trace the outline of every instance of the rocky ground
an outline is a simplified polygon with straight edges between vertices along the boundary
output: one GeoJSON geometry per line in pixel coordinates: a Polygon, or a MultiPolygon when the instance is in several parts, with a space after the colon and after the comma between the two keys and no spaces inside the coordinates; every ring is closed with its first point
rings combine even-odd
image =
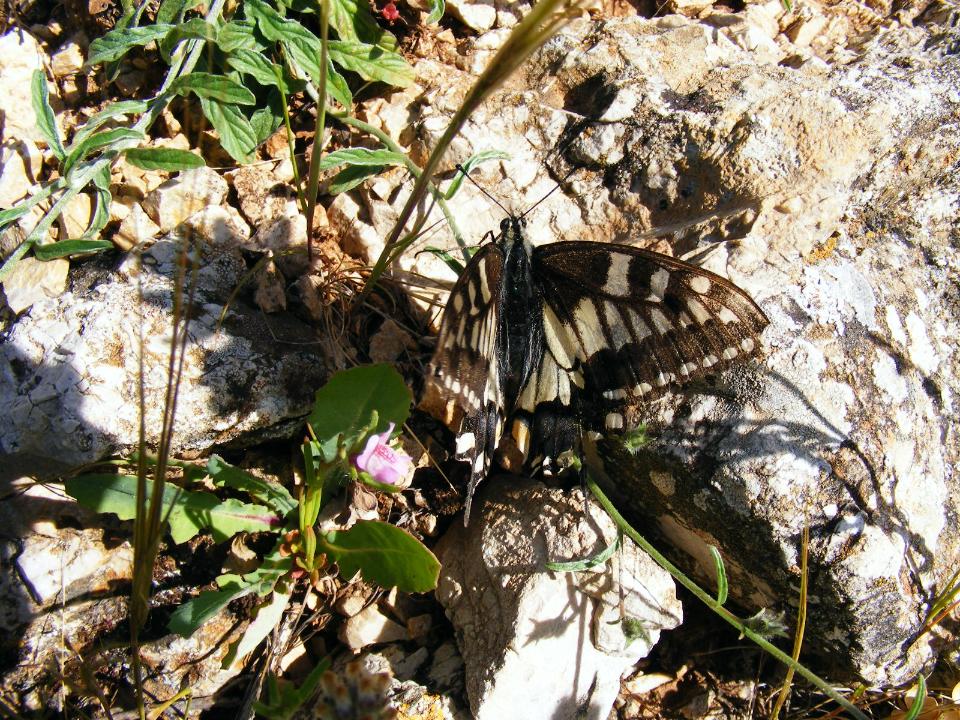
{"type": "MultiPolygon", "coordinates": [[[[802,660],[839,688],[865,687],[859,705],[869,717],[902,716],[914,678],[928,675],[930,716],[949,717],[957,698],[956,614],[951,612],[960,544],[957,424],[960,245],[960,8],[948,2],[733,3],[680,0],[663,4],[604,2],[562,29],[471,117],[440,167],[445,181],[476,152],[500,151],[472,176],[512,210],[525,210],[552,191],[528,224],[533,243],[578,239],[627,243],[693,259],[746,289],[770,318],[758,358],[641,409],[650,443],[634,455],[609,450],[607,489],[637,528],[712,593],[715,575],[710,546],[719,548],[730,583],[730,607],[745,617],[764,609],[795,631],[802,563],[809,582],[802,660]]],[[[179,252],[184,236],[200,240],[172,454],[187,461],[218,454],[268,479],[293,487],[295,450],[315,391],[337,370],[369,362],[392,362],[418,390],[452,271],[430,247],[456,247],[440,207],[360,314],[347,312],[413,187],[407,169],[388,166],[347,192],[324,196],[309,233],[291,186],[304,173],[312,122],[309,100],[292,100],[297,172],[283,130],[260,145],[248,165],[235,162],[187,101],[170,104],[152,130],[151,145],[199,151],[208,165],[176,175],[117,162],[110,174],[110,216],[102,234],[114,247],[91,257],[41,261],[28,254],[4,277],[0,372],[0,503],[3,708],[15,713],[126,717],[132,706],[126,605],[133,553],[129,523],[79,507],[57,481],[110,457],[129,457],[139,444],[141,393],[149,443],[161,428],[179,252]]],[[[301,582],[264,645],[224,664],[230,642],[250,631],[255,602],[236,598],[187,639],[166,630],[171,613],[226,571],[241,573],[269,549],[255,533],[219,543],[206,533],[178,545],[166,537],[154,573],[154,602],[142,649],[152,703],[189,688],[193,700],[167,712],[208,717],[249,717],[270,673],[299,684],[325,655],[345,682],[372,685],[402,718],[769,717],[784,671],[707,611],[629,540],[606,564],[573,572],[545,572],[545,562],[593,556],[616,540],[613,524],[577,490],[500,477],[483,483],[469,528],[461,526],[458,495],[427,460],[450,455],[452,440],[416,413],[403,443],[420,467],[411,488],[392,496],[354,486],[328,512],[388,519],[423,539],[444,563],[436,593],[407,595],[329,572],[311,591],[301,582]]],[[[12,6],[0,44],[0,209],[12,208],[60,171],[31,107],[32,72],[42,68],[58,125],[65,137],[116,100],[148,98],[160,82],[154,47],[121,65],[113,83],[82,65],[92,42],[114,26],[118,7],[12,6]]],[[[416,74],[406,87],[369,86],[352,76],[356,116],[384,134],[421,167],[472,84],[529,6],[457,1],[435,25],[418,4],[374,8],[416,74]]],[[[472,245],[497,228],[503,213],[469,183],[447,203],[455,224],[472,245]]],[[[91,221],[96,197],[77,194],[43,240],[78,238],[91,221]]],[[[5,229],[0,248],[7,259],[50,205],[43,202],[5,229]]],[[[823,696],[803,684],[782,714],[818,717],[823,696]]],[[[369,133],[337,123],[328,149],[377,145],[369,133]]]]}

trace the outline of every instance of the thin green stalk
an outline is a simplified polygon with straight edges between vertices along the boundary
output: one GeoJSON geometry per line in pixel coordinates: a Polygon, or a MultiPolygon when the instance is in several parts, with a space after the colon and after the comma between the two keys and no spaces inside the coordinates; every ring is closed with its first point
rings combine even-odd
{"type": "MultiPolygon", "coordinates": [[[[301,177],[298,169],[295,148],[295,140],[291,125],[286,93],[283,92],[282,73],[278,65],[273,68],[277,79],[277,86],[281,96],[281,104],[290,160],[297,197],[301,212],[306,216],[308,215],[308,206],[301,177]]],[[[308,253],[310,243],[308,238],[308,253]]]]}
{"type": "Polygon", "coordinates": [[[184,239],[173,286],[172,333],[167,371],[167,381],[160,435],[155,461],[148,464],[146,451],[145,398],[142,378],[144,369],[142,325],[140,343],[140,429],[137,494],[137,511],[134,523],[134,553],[130,611],[130,627],[134,677],[137,690],[137,703],[141,720],[145,720],[145,707],[142,684],[142,671],[139,655],[139,632],[146,622],[149,611],[149,600],[153,568],[162,535],[163,524],[174,507],[172,503],[164,514],[163,497],[174,428],[177,402],[188,340],[189,310],[193,305],[199,263],[190,258],[191,243],[184,239]],[[151,468],[153,480],[150,496],[148,501],[146,484],[151,468]]]}
{"type": "MultiPolygon", "coordinates": [[[[799,603],[793,649],[791,655],[794,661],[798,661],[802,646],[807,616],[808,582],[809,526],[805,518],[802,536],[801,549],[801,566],[800,570],[801,580],[799,598],[799,603]]],[[[779,695],[770,715],[771,720],[776,720],[779,716],[780,712],[786,701],[793,679],[794,671],[793,667],[788,667],[779,695]]]]}
{"type": "Polygon", "coordinates": [[[329,0],[320,0],[321,57],[320,62],[320,74],[317,103],[317,116],[314,134],[314,141],[310,164],[306,191],[307,203],[306,215],[308,243],[308,260],[312,262],[312,233],[314,217],[317,201],[319,182],[320,162],[324,145],[324,136],[326,117],[326,102],[327,92],[326,88],[328,69],[328,34],[329,0]]]}
{"type": "MultiPolygon", "coordinates": [[[[588,474],[586,483],[589,490],[614,521],[618,528],[628,536],[679,582],[720,617],[773,657],[803,677],[826,694],[845,709],[858,720],[869,720],[869,718],[826,682],[760,635],[752,630],[738,617],[719,604],[717,600],[690,579],[649,543],[623,518],[597,484],[595,480],[588,474]]],[[[606,477],[602,470],[590,463],[591,472],[596,472],[606,477]]]]}
{"type": "MultiPolygon", "coordinates": [[[[504,82],[527,58],[581,10],[581,0],[540,0],[513,30],[503,45],[474,84],[435,147],[414,186],[359,297],[360,303],[364,300],[388,266],[398,256],[397,247],[404,248],[409,239],[401,242],[404,229],[426,192],[430,181],[447,149],[469,117],[490,94],[504,82]]],[[[406,237],[411,238],[416,235],[426,218],[422,217],[406,237]]]]}

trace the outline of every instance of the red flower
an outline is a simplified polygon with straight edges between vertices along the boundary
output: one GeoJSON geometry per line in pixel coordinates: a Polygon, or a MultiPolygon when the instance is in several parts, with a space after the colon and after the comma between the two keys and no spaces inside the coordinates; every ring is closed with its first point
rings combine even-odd
{"type": "Polygon", "coordinates": [[[391,23],[400,18],[400,15],[394,2],[388,2],[381,11],[381,15],[391,23]]]}

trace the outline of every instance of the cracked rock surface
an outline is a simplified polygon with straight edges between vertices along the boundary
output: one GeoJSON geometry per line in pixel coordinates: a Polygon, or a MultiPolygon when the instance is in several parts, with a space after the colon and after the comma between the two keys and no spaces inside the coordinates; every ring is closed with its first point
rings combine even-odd
{"type": "MultiPolygon", "coordinates": [[[[23,473],[53,474],[117,453],[129,453],[137,446],[139,408],[137,371],[142,332],[147,441],[154,444],[160,433],[172,333],[173,276],[182,243],[172,234],[145,251],[141,266],[131,254],[115,269],[99,266],[74,276],[71,289],[57,298],[40,301],[15,324],[0,347],[0,402],[6,410],[0,419],[0,479],[9,480],[23,473]]],[[[241,440],[248,443],[295,429],[328,373],[323,356],[305,341],[313,337],[313,329],[290,316],[265,316],[238,299],[230,304],[222,327],[218,326],[227,299],[247,269],[236,246],[204,244],[192,251],[201,254],[184,355],[185,362],[178,399],[174,454],[200,453],[215,445],[241,440]]]]}
{"type": "Polygon", "coordinates": [[[606,717],[619,691],[620,677],[651,650],[662,630],[678,626],[683,614],[670,576],[627,539],[607,563],[579,572],[551,572],[545,567],[547,562],[569,562],[597,555],[617,539],[613,521],[595,505],[585,510],[582,492],[565,492],[503,476],[490,484],[469,527],[453,526],[436,549],[443,565],[437,594],[455,628],[465,666],[467,692],[476,720],[509,717],[551,720],[578,717],[585,708],[591,717],[606,717]],[[643,629],[634,636],[626,631],[628,621],[643,629]]]}

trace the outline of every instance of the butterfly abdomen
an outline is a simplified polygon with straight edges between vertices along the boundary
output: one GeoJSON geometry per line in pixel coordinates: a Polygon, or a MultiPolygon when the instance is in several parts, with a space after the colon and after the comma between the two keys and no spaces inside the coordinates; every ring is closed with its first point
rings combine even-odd
{"type": "Polygon", "coordinates": [[[498,244],[504,257],[502,281],[502,293],[497,352],[502,370],[502,385],[505,397],[508,401],[515,400],[529,379],[534,367],[539,364],[543,349],[542,310],[543,299],[532,275],[531,260],[532,245],[522,235],[521,220],[506,220],[498,244]]]}

